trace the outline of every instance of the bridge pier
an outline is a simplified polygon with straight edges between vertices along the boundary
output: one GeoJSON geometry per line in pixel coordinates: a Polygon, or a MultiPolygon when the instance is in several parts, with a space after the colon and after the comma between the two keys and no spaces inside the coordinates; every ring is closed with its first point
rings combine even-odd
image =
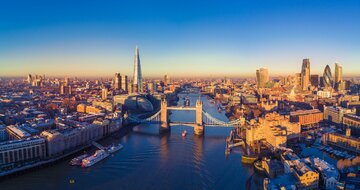
{"type": "Polygon", "coordinates": [[[203,113],[202,108],[203,104],[201,100],[199,100],[201,99],[197,100],[195,109],[196,115],[196,122],[194,126],[194,134],[197,135],[202,135],[204,134],[204,130],[203,119],[202,120],[203,115],[202,115],[203,113]]]}
{"type": "Polygon", "coordinates": [[[159,128],[159,133],[161,134],[166,133],[170,131],[170,127],[168,121],[168,115],[167,104],[167,100],[165,99],[164,98],[161,102],[161,109],[160,107],[161,111],[160,113],[161,119],[160,118],[161,124],[159,128]]]}
{"type": "Polygon", "coordinates": [[[200,136],[200,135],[204,135],[204,126],[202,125],[195,124],[194,127],[194,134],[200,136]]]}

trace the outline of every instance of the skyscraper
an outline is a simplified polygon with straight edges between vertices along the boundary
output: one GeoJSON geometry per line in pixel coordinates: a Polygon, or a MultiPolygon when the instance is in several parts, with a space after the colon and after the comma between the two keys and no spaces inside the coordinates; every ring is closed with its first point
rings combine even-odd
{"type": "Polygon", "coordinates": [[[317,87],[319,86],[319,75],[315,74],[314,75],[310,75],[310,81],[312,86],[317,87]]]}
{"type": "Polygon", "coordinates": [[[295,80],[295,86],[299,87],[300,85],[301,87],[301,73],[296,73],[295,76],[294,82],[295,80]]]}
{"type": "Polygon", "coordinates": [[[303,59],[301,74],[301,87],[303,90],[307,90],[307,89],[310,84],[310,63],[309,59],[303,59]]]}
{"type": "Polygon", "coordinates": [[[139,54],[139,50],[137,46],[136,47],[135,56],[134,65],[133,82],[133,92],[143,92],[142,78],[141,69],[139,54]]]}
{"type": "Polygon", "coordinates": [[[121,89],[121,85],[122,85],[121,81],[121,77],[120,73],[115,73],[114,79],[113,88],[117,90],[121,89]]]}
{"type": "Polygon", "coordinates": [[[170,84],[170,77],[168,75],[164,75],[164,85],[166,85],[170,84]]]}
{"type": "Polygon", "coordinates": [[[102,99],[102,100],[106,100],[107,99],[108,89],[106,87],[102,87],[102,97],[101,95],[102,99]]]}
{"type": "Polygon", "coordinates": [[[331,70],[329,66],[330,65],[326,65],[325,70],[324,68],[323,79],[323,84],[325,88],[329,88],[330,87],[332,88],[333,83],[332,81],[332,77],[331,70]]]}
{"type": "Polygon", "coordinates": [[[30,84],[32,83],[32,78],[31,74],[28,74],[27,82],[30,84]]]}
{"type": "Polygon", "coordinates": [[[128,89],[128,77],[125,75],[121,77],[121,87],[123,91],[128,92],[129,92],[128,89]]]}
{"type": "Polygon", "coordinates": [[[342,66],[337,63],[335,63],[335,82],[338,83],[342,81],[343,80],[342,77],[342,66]]]}
{"type": "Polygon", "coordinates": [[[268,69],[266,68],[261,68],[257,70],[256,71],[257,82],[258,88],[262,88],[266,86],[265,85],[269,82],[269,76],[268,69]]]}

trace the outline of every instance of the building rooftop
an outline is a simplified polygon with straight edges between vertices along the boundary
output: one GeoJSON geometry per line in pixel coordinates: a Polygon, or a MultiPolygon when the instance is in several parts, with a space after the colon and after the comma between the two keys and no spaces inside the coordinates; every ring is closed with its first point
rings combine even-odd
{"type": "Polygon", "coordinates": [[[291,116],[303,115],[317,113],[323,113],[319,110],[317,109],[314,109],[310,110],[299,110],[291,112],[290,113],[291,116]]]}
{"type": "Polygon", "coordinates": [[[8,126],[7,125],[7,129],[14,133],[21,138],[30,137],[31,135],[27,132],[19,127],[12,125],[8,126]]]}

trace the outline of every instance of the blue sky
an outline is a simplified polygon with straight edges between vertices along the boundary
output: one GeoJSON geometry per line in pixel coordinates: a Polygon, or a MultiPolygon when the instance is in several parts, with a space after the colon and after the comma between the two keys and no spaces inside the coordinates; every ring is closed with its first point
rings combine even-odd
{"type": "Polygon", "coordinates": [[[292,74],[300,71],[303,58],[310,58],[312,73],[322,74],[323,69],[328,63],[334,70],[334,64],[337,60],[344,68],[344,75],[360,75],[360,1],[322,0],[283,0],[213,1],[209,0],[149,1],[142,0],[132,1],[65,1],[2,1],[0,9],[0,76],[24,76],[28,73],[58,76],[111,76],[117,71],[131,76],[135,47],[139,45],[143,76],[162,76],[166,74],[173,76],[228,76],[232,77],[253,76],[258,67],[268,67],[272,76],[292,74]]]}

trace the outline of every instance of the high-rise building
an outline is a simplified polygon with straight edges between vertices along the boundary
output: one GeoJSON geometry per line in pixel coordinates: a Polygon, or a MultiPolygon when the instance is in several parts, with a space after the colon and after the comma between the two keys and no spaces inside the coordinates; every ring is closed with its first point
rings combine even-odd
{"type": "Polygon", "coordinates": [[[262,88],[266,86],[265,85],[269,82],[269,76],[268,69],[266,68],[261,68],[257,70],[256,71],[257,82],[258,88],[262,88]]]}
{"type": "Polygon", "coordinates": [[[338,83],[342,81],[343,80],[342,77],[342,66],[337,63],[335,63],[335,82],[338,83]]]}
{"type": "Polygon", "coordinates": [[[121,77],[120,73],[115,73],[115,75],[113,81],[113,88],[117,90],[121,89],[122,85],[121,77]]]}
{"type": "Polygon", "coordinates": [[[301,86],[301,73],[296,73],[295,76],[295,86],[298,86],[296,87],[301,86]]]}
{"type": "Polygon", "coordinates": [[[125,75],[121,77],[121,89],[126,92],[130,92],[128,90],[128,77],[125,75]]]}
{"type": "Polygon", "coordinates": [[[136,47],[134,63],[133,81],[132,85],[133,87],[133,92],[138,93],[136,92],[140,93],[143,92],[142,78],[141,69],[139,53],[139,51],[138,47],[136,47]]]}
{"type": "Polygon", "coordinates": [[[27,82],[30,84],[32,83],[32,78],[31,74],[28,74],[27,82]]]}
{"type": "Polygon", "coordinates": [[[66,89],[66,86],[63,84],[61,84],[60,89],[60,94],[65,94],[66,92],[65,93],[66,89]]]}
{"type": "Polygon", "coordinates": [[[147,89],[149,93],[152,93],[156,91],[156,84],[153,82],[148,82],[147,85],[147,89]]]}
{"type": "Polygon", "coordinates": [[[309,85],[310,85],[310,60],[308,59],[303,59],[301,74],[301,87],[303,90],[307,90],[309,85]]]}
{"type": "Polygon", "coordinates": [[[170,84],[170,77],[168,75],[164,75],[164,85],[166,85],[170,84]]]}
{"type": "Polygon", "coordinates": [[[69,85],[69,79],[70,78],[66,77],[64,79],[64,85],[67,86],[69,85]]]}
{"type": "Polygon", "coordinates": [[[105,87],[103,87],[102,90],[102,100],[106,100],[107,99],[108,89],[105,87]]]}
{"type": "Polygon", "coordinates": [[[329,66],[330,65],[326,65],[325,70],[324,68],[323,79],[323,84],[325,88],[329,88],[331,87],[332,89],[333,84],[331,70],[329,66]]]}
{"type": "Polygon", "coordinates": [[[315,74],[314,75],[310,75],[310,81],[312,86],[317,87],[319,86],[319,75],[315,74]]]}

